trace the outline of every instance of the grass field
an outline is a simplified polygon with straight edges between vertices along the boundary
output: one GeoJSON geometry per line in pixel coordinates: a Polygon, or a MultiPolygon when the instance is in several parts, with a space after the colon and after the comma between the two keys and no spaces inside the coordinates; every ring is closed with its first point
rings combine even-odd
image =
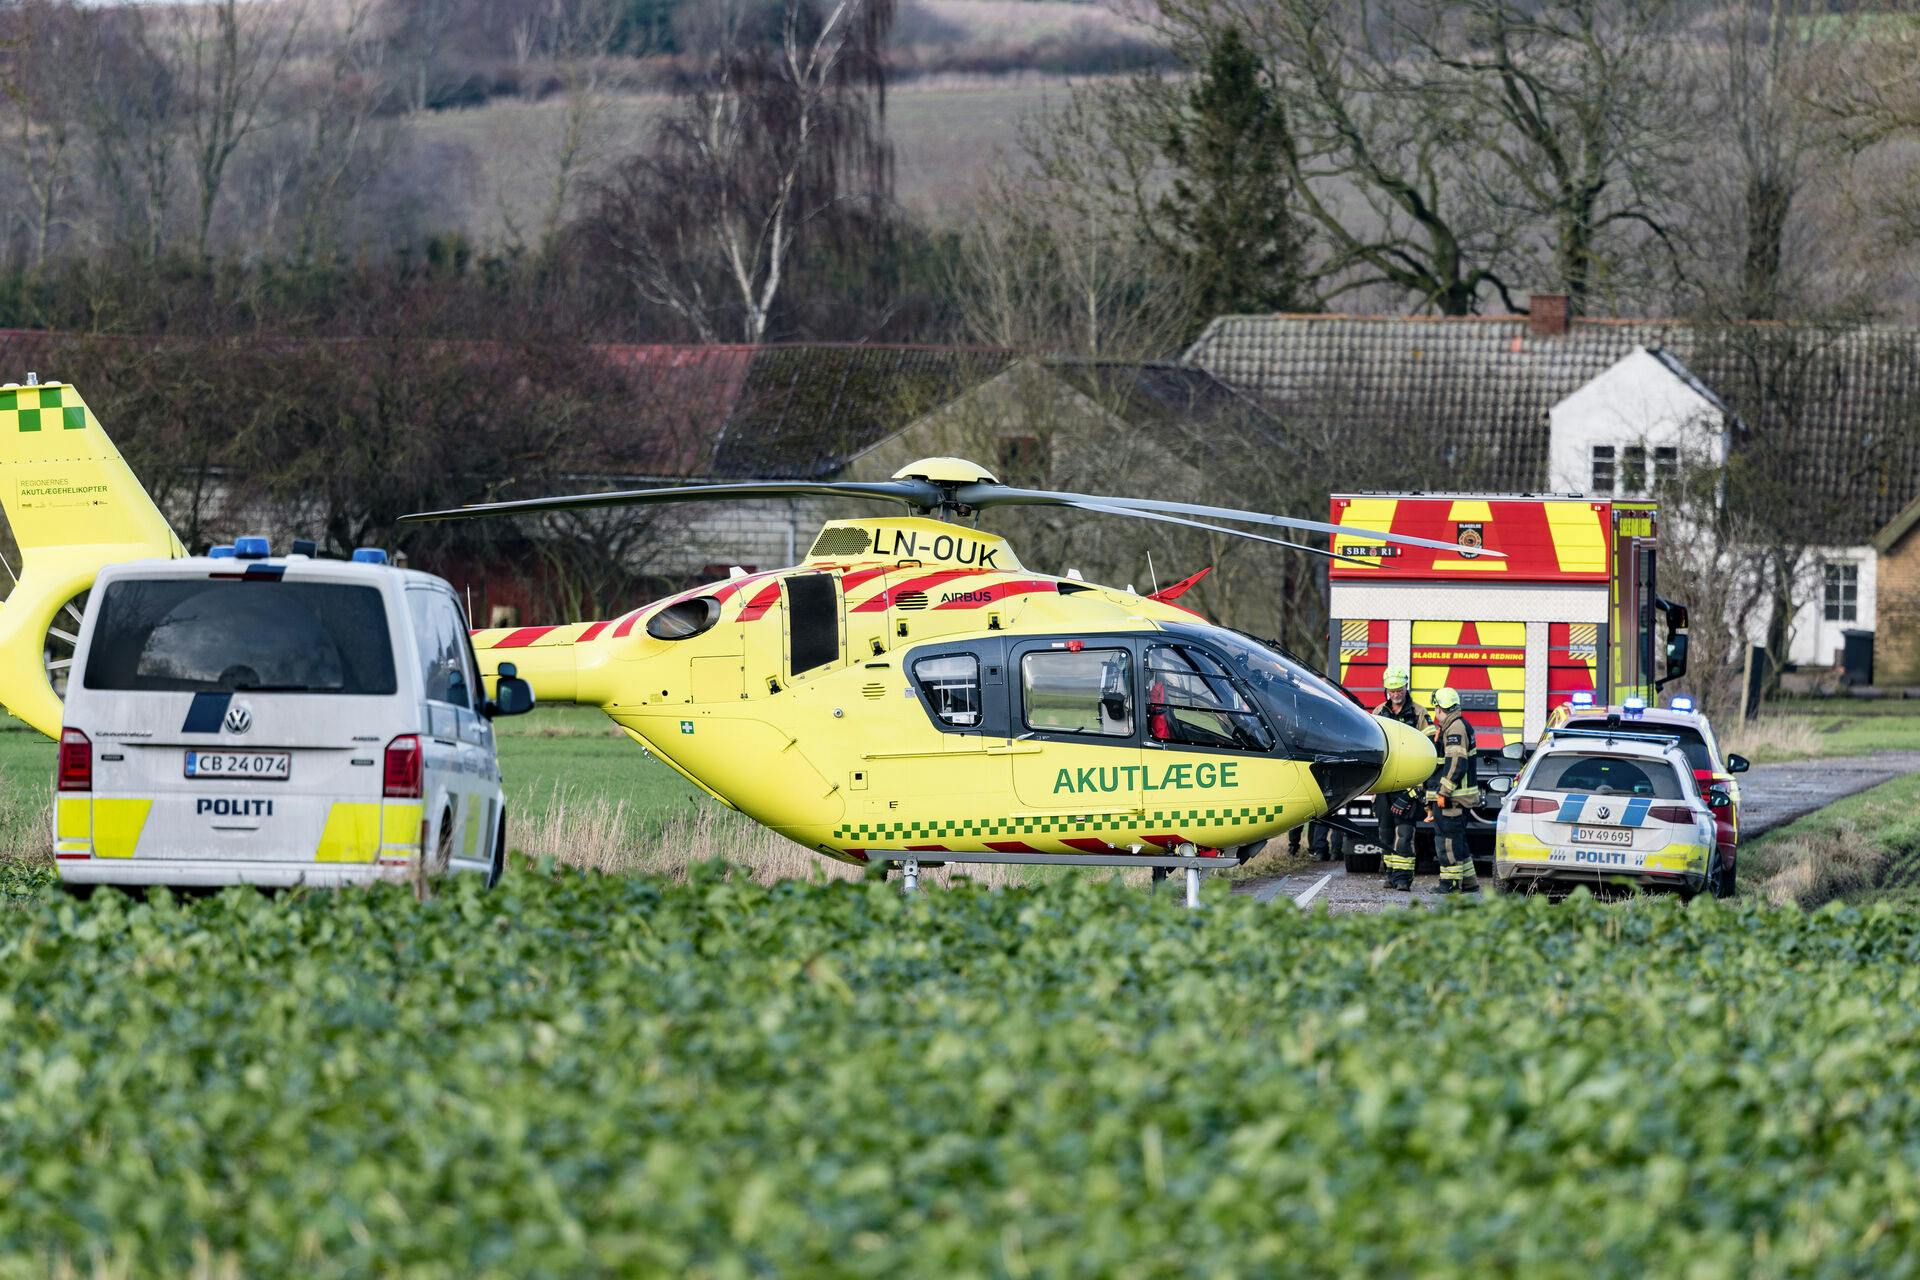
{"type": "Polygon", "coordinates": [[[1750,726],[1732,725],[1725,730],[1728,749],[1746,754],[1757,764],[1796,759],[1869,755],[1888,750],[1920,750],[1920,700],[1800,699],[1767,704],[1762,716],[1750,726]]]}
{"type": "Polygon", "coordinates": [[[1920,1241],[1920,915],[1884,907],[1804,913],[1719,904],[1498,901],[1427,912],[1329,917],[1235,900],[1212,885],[1203,912],[1086,879],[996,893],[965,889],[907,900],[885,885],[662,881],[523,869],[492,895],[467,880],[423,905],[402,889],[73,903],[42,891],[0,919],[0,1280],[46,1276],[1105,1276],[1406,1275],[1460,1277],[1914,1275],[1920,1241]]]}
{"type": "Polygon", "coordinates": [[[1920,902],[1920,774],[1909,774],[1839,801],[1743,845],[1740,854],[1742,891],[1779,903],[1813,907],[1834,899],[1889,898],[1920,902]]]}
{"type": "MultiPolygon", "coordinates": [[[[888,91],[888,134],[894,146],[897,198],[919,212],[937,214],[971,206],[980,198],[982,180],[999,154],[1017,151],[1022,120],[1069,95],[1068,81],[1048,76],[947,81],[896,86],[888,91]]],[[[445,168],[449,176],[438,194],[458,226],[484,245],[501,245],[513,227],[524,237],[533,237],[553,189],[555,144],[565,126],[566,103],[558,98],[539,102],[502,99],[477,108],[440,112],[412,119],[413,147],[423,163],[445,168]]],[[[662,94],[626,94],[611,100],[597,120],[585,163],[589,177],[641,148],[672,101],[662,94]]]]}

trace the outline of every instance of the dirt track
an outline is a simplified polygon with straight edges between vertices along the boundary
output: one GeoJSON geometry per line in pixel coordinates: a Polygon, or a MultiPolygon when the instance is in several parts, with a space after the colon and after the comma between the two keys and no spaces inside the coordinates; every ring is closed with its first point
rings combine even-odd
{"type": "MultiPolygon", "coordinates": [[[[1920,772],[1920,752],[1891,752],[1868,757],[1830,759],[1757,766],[1742,780],[1741,838],[1748,840],[1844,797],[1879,784],[1904,773],[1920,772]]],[[[1403,908],[1432,898],[1437,877],[1421,876],[1411,894],[1386,891],[1378,873],[1350,877],[1340,863],[1325,863],[1299,873],[1243,882],[1234,891],[1251,894],[1259,901],[1304,900],[1309,906],[1324,902],[1332,912],[1371,912],[1403,908]]]]}

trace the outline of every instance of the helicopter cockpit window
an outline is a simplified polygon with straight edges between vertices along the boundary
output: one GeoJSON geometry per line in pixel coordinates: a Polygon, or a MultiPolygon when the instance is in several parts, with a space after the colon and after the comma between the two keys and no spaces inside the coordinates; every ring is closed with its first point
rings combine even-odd
{"type": "Polygon", "coordinates": [[[720,619],[721,607],[719,600],[704,596],[673,603],[652,616],[646,624],[646,633],[656,639],[674,641],[695,637],[710,629],[720,619]]]}
{"type": "Polygon", "coordinates": [[[1026,727],[1037,731],[1095,736],[1130,736],[1133,731],[1132,657],[1127,650],[1086,649],[1077,651],[1064,649],[1028,653],[1022,658],[1021,670],[1026,727]]]}
{"type": "Polygon", "coordinates": [[[1267,751],[1272,747],[1271,737],[1258,714],[1221,665],[1201,650],[1157,645],[1148,651],[1146,667],[1146,713],[1149,738],[1155,742],[1227,749],[1267,751]]]}
{"type": "Polygon", "coordinates": [[[914,665],[914,675],[934,714],[946,725],[962,728],[978,727],[981,717],[981,684],[978,658],[968,654],[955,654],[922,659],[914,665]]]}

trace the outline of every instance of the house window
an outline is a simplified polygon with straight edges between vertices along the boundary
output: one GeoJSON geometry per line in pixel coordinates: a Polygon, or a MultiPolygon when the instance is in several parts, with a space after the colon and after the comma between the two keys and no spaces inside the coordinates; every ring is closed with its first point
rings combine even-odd
{"type": "Polygon", "coordinates": [[[1591,491],[1597,494],[1609,494],[1614,492],[1616,477],[1616,449],[1610,445],[1594,445],[1591,451],[1591,491]]]}
{"type": "Polygon", "coordinates": [[[1656,490],[1670,485],[1679,478],[1678,449],[1673,446],[1658,446],[1653,449],[1653,484],[1656,490]]]}
{"type": "Polygon", "coordinates": [[[1017,485],[1037,482],[1043,478],[1045,470],[1045,448],[1042,440],[1036,436],[1011,436],[1000,438],[998,451],[999,477],[1003,482],[1017,485]]]}
{"type": "Polygon", "coordinates": [[[1858,565],[1849,563],[1825,563],[1823,567],[1823,599],[1825,620],[1832,622],[1854,622],[1858,620],[1858,565]]]}
{"type": "Polygon", "coordinates": [[[1619,490],[1624,494],[1644,494],[1647,490],[1647,450],[1642,446],[1627,446],[1622,450],[1619,480],[1619,490]]]}

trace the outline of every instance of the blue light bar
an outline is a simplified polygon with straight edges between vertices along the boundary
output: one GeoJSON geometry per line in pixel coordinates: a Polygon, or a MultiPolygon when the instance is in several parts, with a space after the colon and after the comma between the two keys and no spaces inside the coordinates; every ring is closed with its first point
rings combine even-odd
{"type": "Polygon", "coordinates": [[[1689,713],[1695,711],[1695,702],[1690,696],[1676,695],[1670,699],[1669,706],[1672,710],[1689,713]]]}
{"type": "Polygon", "coordinates": [[[231,544],[212,545],[207,552],[208,557],[216,559],[235,558],[237,549],[231,544]]]}
{"type": "Polygon", "coordinates": [[[353,551],[351,556],[352,562],[357,563],[382,565],[387,563],[386,553],[382,548],[358,548],[353,551]]]}
{"type": "Polygon", "coordinates": [[[237,537],[233,545],[235,556],[240,559],[263,559],[271,555],[270,542],[266,537],[257,535],[237,537]]]}
{"type": "Polygon", "coordinates": [[[1571,705],[1578,707],[1590,707],[1594,705],[1594,695],[1590,692],[1576,692],[1571,695],[1571,705]]]}

